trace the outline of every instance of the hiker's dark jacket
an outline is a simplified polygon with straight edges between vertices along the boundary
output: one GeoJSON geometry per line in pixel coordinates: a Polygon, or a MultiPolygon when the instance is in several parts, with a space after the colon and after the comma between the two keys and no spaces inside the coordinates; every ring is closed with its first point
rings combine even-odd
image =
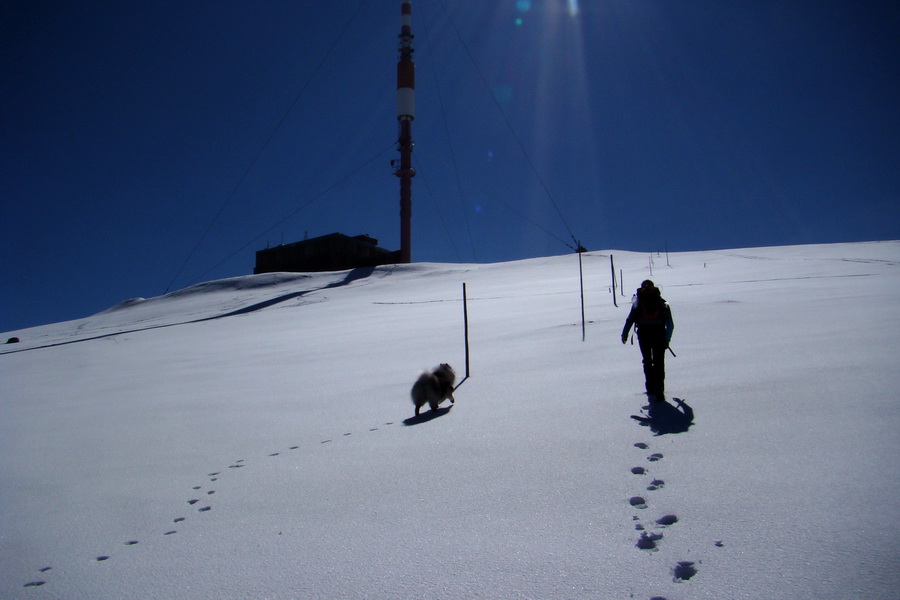
{"type": "Polygon", "coordinates": [[[658,335],[664,332],[666,343],[670,343],[674,328],[674,324],[671,309],[662,297],[656,296],[656,304],[648,309],[646,305],[642,305],[641,293],[635,296],[631,310],[626,320],[622,333],[623,340],[628,336],[630,329],[634,324],[639,337],[644,333],[648,333],[652,335],[658,335]]]}

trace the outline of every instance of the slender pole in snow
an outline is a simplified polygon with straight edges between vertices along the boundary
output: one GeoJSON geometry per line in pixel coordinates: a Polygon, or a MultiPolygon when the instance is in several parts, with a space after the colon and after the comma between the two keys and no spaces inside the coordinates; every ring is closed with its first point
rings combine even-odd
{"type": "Polygon", "coordinates": [[[579,265],[580,288],[581,306],[582,336],[582,341],[584,342],[586,337],[585,324],[584,294],[583,287],[583,278],[582,257],[582,253],[578,251],[579,265]]]}
{"type": "Polygon", "coordinates": [[[612,290],[613,299],[615,308],[617,307],[616,292],[616,281],[613,256],[611,253],[610,258],[611,268],[612,290]]]}
{"type": "Polygon", "coordinates": [[[463,297],[464,319],[464,328],[465,350],[465,377],[468,378],[470,374],[470,356],[469,347],[468,324],[467,299],[466,288],[465,281],[463,284],[463,297]]]}

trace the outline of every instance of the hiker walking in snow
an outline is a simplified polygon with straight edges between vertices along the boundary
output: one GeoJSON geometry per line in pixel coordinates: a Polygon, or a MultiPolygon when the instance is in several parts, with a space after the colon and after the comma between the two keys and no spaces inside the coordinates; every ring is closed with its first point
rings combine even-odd
{"type": "Polygon", "coordinates": [[[645,280],[635,294],[630,312],[627,318],[621,335],[622,343],[626,343],[631,327],[635,325],[642,357],[646,392],[650,398],[660,401],[664,400],[665,362],[665,353],[668,348],[674,328],[674,324],[670,308],[662,297],[660,291],[651,280],[645,280]]]}

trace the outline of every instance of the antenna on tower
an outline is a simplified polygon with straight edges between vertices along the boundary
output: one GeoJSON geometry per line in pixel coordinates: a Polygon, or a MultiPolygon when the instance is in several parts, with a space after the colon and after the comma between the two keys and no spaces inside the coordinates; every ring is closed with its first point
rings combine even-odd
{"type": "Polygon", "coordinates": [[[397,68],[397,118],[399,122],[399,131],[398,148],[400,155],[399,165],[394,174],[400,178],[400,202],[401,234],[400,263],[411,263],[411,180],[415,175],[411,156],[413,145],[411,130],[411,123],[414,118],[414,81],[415,67],[412,58],[413,51],[412,42],[414,37],[411,31],[411,0],[402,0],[401,9],[401,32],[399,36],[399,58],[397,68]]]}

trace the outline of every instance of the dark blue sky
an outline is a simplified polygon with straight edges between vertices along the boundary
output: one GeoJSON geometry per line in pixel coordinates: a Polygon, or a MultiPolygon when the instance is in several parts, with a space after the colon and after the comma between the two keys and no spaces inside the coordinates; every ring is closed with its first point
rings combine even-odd
{"type": "MultiPolygon", "coordinates": [[[[491,262],[570,252],[575,237],[590,249],[683,250],[900,238],[900,2],[657,0],[412,0],[416,85],[412,260],[416,261],[491,262]]],[[[199,281],[251,273],[256,249],[337,231],[370,234],[385,248],[399,248],[399,185],[389,166],[396,153],[395,85],[400,0],[338,0],[328,3],[269,1],[42,2],[7,0],[0,5],[2,257],[0,332],[86,316],[129,298],[155,296],[199,281]]]]}

